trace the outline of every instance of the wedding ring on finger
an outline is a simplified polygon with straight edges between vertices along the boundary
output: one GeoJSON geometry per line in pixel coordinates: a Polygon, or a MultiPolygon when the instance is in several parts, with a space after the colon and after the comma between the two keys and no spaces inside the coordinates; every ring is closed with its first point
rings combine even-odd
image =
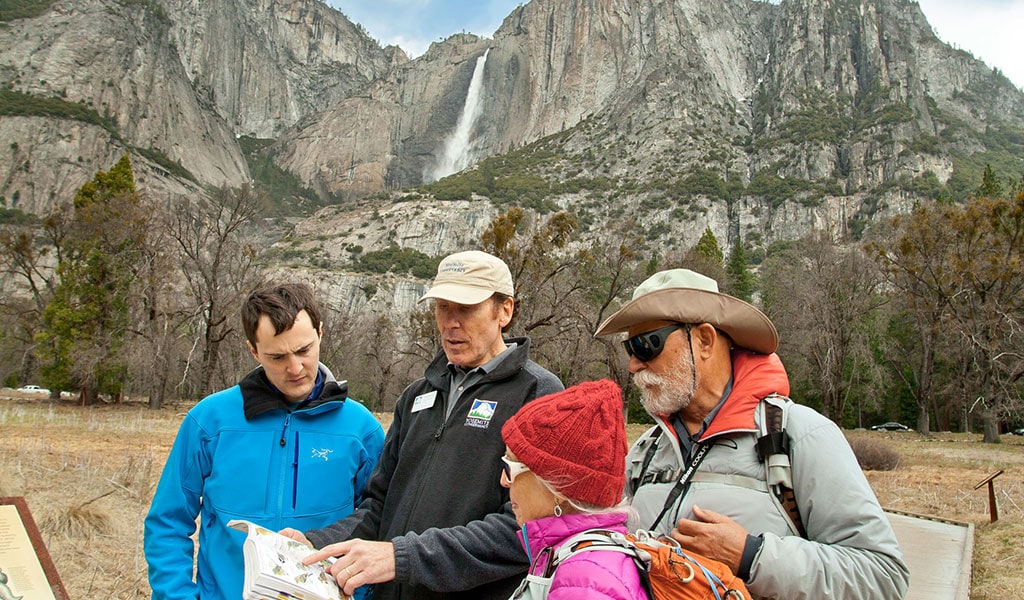
{"type": "Polygon", "coordinates": [[[348,576],[348,577],[352,577],[353,575],[348,566],[347,566],[343,569],[348,576]]]}

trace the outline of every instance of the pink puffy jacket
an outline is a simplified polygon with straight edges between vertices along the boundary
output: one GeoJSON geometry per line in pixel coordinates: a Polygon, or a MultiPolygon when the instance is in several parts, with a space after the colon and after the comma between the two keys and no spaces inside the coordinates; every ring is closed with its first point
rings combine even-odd
{"type": "MultiPolygon", "coordinates": [[[[567,559],[555,570],[548,596],[548,600],[649,600],[641,582],[637,567],[630,556],[617,552],[592,551],[575,554],[567,559]]],[[[625,533],[626,513],[612,513],[595,515],[565,514],[560,517],[547,517],[526,523],[526,537],[529,545],[528,551],[533,561],[530,570],[531,574],[543,575],[548,562],[543,551],[547,546],[551,548],[550,557],[567,540],[577,534],[590,529],[605,529],[625,533]]],[[[522,542],[524,536],[520,531],[519,536],[522,542]]]]}

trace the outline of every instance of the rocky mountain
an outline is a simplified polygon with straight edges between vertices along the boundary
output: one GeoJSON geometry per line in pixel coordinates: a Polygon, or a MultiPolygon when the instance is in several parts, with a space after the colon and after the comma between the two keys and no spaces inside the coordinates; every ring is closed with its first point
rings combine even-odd
{"type": "MultiPolygon", "coordinates": [[[[484,63],[477,119],[462,150],[478,168],[419,190],[429,195],[389,208],[376,244],[394,244],[435,256],[479,239],[479,233],[436,240],[418,235],[402,236],[402,223],[437,205],[436,198],[490,197],[493,204],[543,202],[547,209],[564,208],[582,216],[592,236],[628,217],[656,248],[687,248],[709,226],[725,244],[740,240],[758,247],[818,230],[853,236],[874,219],[906,211],[916,201],[946,195],[959,198],[976,188],[984,164],[993,163],[1004,177],[1024,176],[1024,94],[997,71],[938,40],[914,0],[785,0],[778,4],[748,1],[534,0],[512,11],[491,40],[461,35],[432,46],[424,56],[397,67],[362,93],[300,123],[277,139],[275,150],[279,162],[325,195],[345,199],[429,182],[468,102],[475,70],[484,63]]],[[[316,223],[330,231],[336,248],[381,247],[367,242],[365,208],[348,210],[345,203],[319,214],[316,223]]],[[[344,254],[312,241],[299,246],[340,270],[347,264],[344,254]]]]}
{"type": "MultiPolygon", "coordinates": [[[[150,194],[196,193],[206,185],[236,185],[252,177],[240,142],[259,138],[262,158],[291,175],[331,206],[300,224],[283,245],[334,271],[345,271],[358,253],[393,245],[436,256],[473,242],[501,208],[515,203],[545,211],[563,207],[578,215],[591,236],[628,217],[655,247],[688,247],[709,226],[723,242],[743,241],[758,248],[817,229],[855,235],[875,218],[903,211],[920,199],[965,196],[989,163],[1004,177],[1024,176],[1024,94],[999,72],[938,40],[914,0],[533,0],[514,9],[491,39],[457,33],[412,61],[396,48],[382,48],[341,14],[317,0],[43,0],[37,16],[6,18],[0,30],[0,76],[6,86],[0,128],[9,150],[0,154],[1,194],[9,206],[41,214],[126,150],[134,153],[141,186],[150,194]],[[64,112],[43,111],[44,99],[64,112]],[[430,182],[474,163],[463,173],[430,182]]],[[[358,276],[340,295],[352,309],[375,298],[364,278],[358,276]]]]}
{"type": "Polygon", "coordinates": [[[685,166],[712,154],[709,166],[748,182],[763,170],[812,181],[834,179],[844,193],[880,186],[901,174],[932,172],[943,182],[953,173],[950,150],[983,151],[988,145],[971,132],[1024,126],[1024,95],[1007,80],[967,54],[942,44],[934,35],[915,1],[883,0],[872,2],[788,0],[779,4],[725,1],[535,0],[513,11],[491,41],[464,36],[433,47],[425,56],[390,73],[365,96],[350,99],[288,132],[279,141],[281,163],[327,193],[361,195],[373,188],[419,185],[435,160],[444,134],[455,126],[476,60],[489,48],[484,75],[482,109],[469,150],[476,158],[498,154],[557,132],[574,130],[566,149],[600,148],[615,156],[606,174],[636,176],[639,161],[648,175],[660,165],[685,166]]]}
{"type": "Polygon", "coordinates": [[[0,76],[4,89],[4,110],[0,112],[0,137],[8,141],[8,152],[0,153],[1,193],[9,207],[42,214],[62,199],[66,200],[99,169],[107,169],[125,152],[132,152],[142,188],[156,195],[194,193],[206,186],[237,186],[251,178],[237,140],[241,136],[274,137],[303,117],[321,111],[358,90],[407,57],[397,48],[383,49],[343,15],[316,0],[230,0],[214,2],[191,0],[47,0],[35,3],[36,15],[5,19],[0,28],[0,76]]]}

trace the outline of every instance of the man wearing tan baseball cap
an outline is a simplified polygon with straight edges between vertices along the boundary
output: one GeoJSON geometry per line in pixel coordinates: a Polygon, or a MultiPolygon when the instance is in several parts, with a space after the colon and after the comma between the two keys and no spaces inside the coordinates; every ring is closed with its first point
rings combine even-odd
{"type": "Polygon", "coordinates": [[[839,427],[812,409],[790,402],[788,376],[776,353],[780,337],[770,319],[753,305],[718,291],[716,281],[686,268],[658,272],[638,286],[631,299],[599,326],[596,336],[626,332],[624,343],[633,379],[641,391],[644,408],[658,423],[637,440],[626,459],[627,495],[640,516],[640,527],[671,535],[684,548],[729,564],[755,598],[902,598],[907,589],[909,574],[893,531],[839,427]],[[782,427],[767,427],[772,416],[782,427]]]}
{"type": "Polygon", "coordinates": [[[365,584],[374,584],[373,600],[451,598],[506,600],[524,577],[528,564],[520,544],[507,490],[493,474],[500,470],[505,449],[501,434],[502,425],[528,401],[564,389],[558,378],[529,359],[529,338],[502,339],[502,331],[510,325],[514,311],[514,284],[508,265],[495,256],[476,250],[452,254],[441,261],[432,285],[419,301],[432,300],[442,348],[420,379],[410,385],[398,400],[381,459],[364,491],[364,501],[352,515],[327,528],[305,532],[305,538],[321,550],[306,560],[313,561],[332,556],[339,557],[330,570],[347,594],[365,584]]]}
{"type": "Polygon", "coordinates": [[[472,250],[456,253],[445,257],[439,264],[437,274],[430,289],[417,301],[422,302],[428,299],[442,299],[468,305],[478,304],[496,294],[511,298],[515,295],[511,272],[504,261],[486,252],[472,250]]]}

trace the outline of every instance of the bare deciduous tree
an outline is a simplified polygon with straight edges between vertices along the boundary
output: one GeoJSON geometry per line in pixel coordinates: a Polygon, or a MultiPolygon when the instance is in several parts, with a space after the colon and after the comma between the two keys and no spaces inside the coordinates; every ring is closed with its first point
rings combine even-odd
{"type": "Polygon", "coordinates": [[[146,226],[149,233],[145,244],[140,248],[137,277],[132,286],[132,295],[136,301],[132,303],[133,338],[125,345],[125,358],[133,375],[133,382],[148,393],[148,407],[155,410],[162,407],[173,382],[180,378],[181,358],[185,351],[181,341],[186,333],[187,314],[179,291],[183,281],[179,269],[180,261],[165,225],[164,216],[156,208],[149,213],[146,226]]]}
{"type": "Polygon", "coordinates": [[[485,250],[505,261],[511,271],[516,292],[515,316],[511,331],[531,336],[531,356],[546,359],[542,364],[565,381],[570,373],[559,371],[559,363],[566,368],[564,348],[558,347],[546,348],[549,344],[558,346],[557,342],[578,339],[579,328],[574,308],[575,299],[583,291],[583,284],[576,275],[577,269],[586,258],[584,253],[567,250],[567,244],[573,239],[577,225],[574,218],[563,212],[554,214],[543,220],[529,216],[520,209],[515,208],[495,219],[485,232],[482,239],[485,250]]]}
{"type": "Polygon", "coordinates": [[[878,309],[887,300],[880,292],[881,276],[874,264],[857,248],[840,248],[823,233],[803,239],[792,252],[773,256],[766,262],[762,279],[765,306],[776,325],[783,333],[780,344],[792,379],[805,381],[808,388],[820,394],[822,413],[841,424],[853,400],[859,417],[862,400],[875,398],[873,391],[880,378],[870,351],[878,309]]]}
{"type": "Polygon", "coordinates": [[[350,396],[359,399],[371,410],[377,412],[391,412],[401,392],[410,382],[421,376],[425,361],[406,350],[408,343],[404,341],[408,337],[388,315],[363,314],[344,317],[335,311],[325,310],[324,339],[321,348],[321,359],[333,370],[336,377],[348,380],[350,396]]]}
{"type": "Polygon", "coordinates": [[[956,330],[973,367],[969,374],[983,403],[984,442],[995,442],[999,439],[998,421],[1021,403],[1019,392],[1013,388],[1024,363],[1024,353],[1021,349],[1021,336],[1024,317],[1024,191],[1015,200],[983,197],[970,202],[961,209],[948,210],[948,225],[956,234],[956,243],[951,247],[950,262],[953,274],[949,308],[956,330]]]}
{"type": "Polygon", "coordinates": [[[936,403],[936,367],[938,363],[937,351],[944,333],[943,324],[950,298],[941,288],[949,270],[947,255],[952,241],[951,231],[942,223],[942,209],[934,205],[916,207],[912,213],[894,218],[890,228],[885,228],[866,246],[887,275],[894,302],[892,307],[893,325],[887,338],[888,354],[894,364],[894,370],[904,382],[914,399],[917,409],[917,431],[924,433],[930,431],[930,410],[936,403]]]}
{"type": "MultiPolygon", "coordinates": [[[[931,378],[939,361],[935,357],[936,350],[947,336],[953,335],[947,354],[960,362],[954,370],[969,387],[962,388],[960,402],[969,402],[974,397],[981,405],[985,442],[998,441],[998,420],[1021,407],[1020,374],[1024,364],[1024,354],[1020,350],[1021,328],[1024,323],[1024,266],[1020,257],[1024,251],[1024,192],[1014,199],[984,197],[972,199],[962,206],[936,205],[918,208],[906,217],[895,221],[897,236],[891,244],[877,243],[873,248],[890,273],[896,289],[916,324],[921,349],[918,386],[930,393],[933,385],[931,378]]],[[[919,412],[929,406],[921,390],[916,390],[919,412]]],[[[927,423],[927,413],[919,417],[919,426],[927,423]]]]}
{"type": "Polygon", "coordinates": [[[25,381],[35,369],[34,349],[34,337],[39,329],[42,313],[53,294],[56,281],[52,254],[54,249],[37,237],[35,228],[21,225],[8,225],[0,229],[0,271],[3,275],[5,289],[28,289],[28,298],[15,294],[4,294],[0,301],[0,308],[5,324],[3,328],[4,350],[8,355],[3,362],[6,371],[3,375],[5,380],[8,373],[14,373],[16,381],[25,381]]]}
{"type": "Polygon", "coordinates": [[[254,224],[265,201],[263,195],[246,185],[238,189],[221,188],[209,199],[183,199],[171,209],[168,224],[169,234],[183,257],[181,269],[187,296],[191,301],[193,329],[195,336],[193,346],[199,351],[199,360],[187,359],[187,370],[198,369],[191,391],[198,398],[234,380],[236,373],[221,373],[222,343],[233,333],[238,336],[237,312],[243,298],[255,285],[258,275],[254,266],[257,245],[247,234],[247,228],[254,224]]]}

